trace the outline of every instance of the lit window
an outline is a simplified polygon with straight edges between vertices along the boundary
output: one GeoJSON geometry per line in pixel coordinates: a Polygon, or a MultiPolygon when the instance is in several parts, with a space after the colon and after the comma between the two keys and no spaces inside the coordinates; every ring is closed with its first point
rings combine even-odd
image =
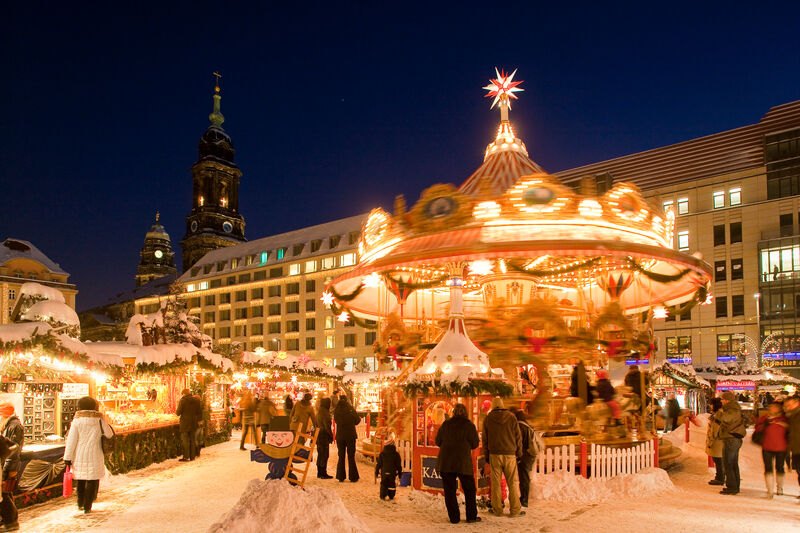
{"type": "Polygon", "coordinates": [[[9,289],[8,294],[8,299],[11,300],[15,300],[16,296],[16,290],[14,289],[9,289]]]}
{"type": "Polygon", "coordinates": [[[300,265],[298,262],[297,264],[293,264],[289,266],[289,275],[298,275],[301,273],[300,269],[300,265]]]}
{"type": "Polygon", "coordinates": [[[326,338],[326,348],[331,349],[335,348],[335,336],[333,335],[327,335],[326,338]]]}
{"type": "Polygon", "coordinates": [[[678,214],[683,215],[683,214],[687,214],[689,211],[689,199],[687,198],[681,198],[679,199],[678,200],[678,214]]]}
{"type": "Polygon", "coordinates": [[[335,257],[325,257],[327,258],[323,258],[321,262],[322,264],[321,266],[323,270],[327,269],[331,269],[335,267],[335,257]]]}
{"type": "Polygon", "coordinates": [[[191,292],[195,291],[195,284],[188,284],[186,287],[187,292],[191,292]]]}
{"type": "Polygon", "coordinates": [[[725,207],[725,195],[724,191],[713,192],[713,207],[716,209],[725,207]]]}
{"type": "Polygon", "coordinates": [[[681,251],[687,251],[689,248],[689,231],[682,231],[677,233],[678,245],[678,249],[681,251]]]}
{"type": "Polygon", "coordinates": [[[277,260],[282,260],[284,257],[286,250],[286,248],[279,248],[277,251],[277,260]]]}
{"type": "Polygon", "coordinates": [[[671,200],[663,202],[663,209],[665,213],[674,208],[674,201],[671,200]]]}
{"type": "Polygon", "coordinates": [[[269,254],[268,252],[262,252],[260,255],[260,261],[262,264],[267,262],[269,254]]]}
{"type": "Polygon", "coordinates": [[[325,329],[333,329],[335,326],[335,317],[331,315],[329,315],[325,317],[325,329]]]}
{"type": "Polygon", "coordinates": [[[239,258],[232,258],[231,261],[231,268],[234,269],[238,267],[239,263],[239,258]]]}
{"type": "Polygon", "coordinates": [[[204,197],[202,196],[200,196],[198,202],[200,207],[204,205],[204,197]]]}
{"type": "Polygon", "coordinates": [[[221,206],[226,207],[228,203],[228,199],[223,197],[222,199],[221,197],[220,204],[221,206]]]}
{"type": "Polygon", "coordinates": [[[729,190],[729,202],[731,206],[741,205],[741,188],[737,187],[729,190]]]}
{"type": "Polygon", "coordinates": [[[316,272],[317,268],[317,263],[314,259],[310,261],[306,261],[305,266],[305,272],[308,273],[316,272]]]}
{"type": "Polygon", "coordinates": [[[207,281],[202,281],[204,282],[200,282],[199,286],[199,290],[203,290],[208,289],[209,284],[208,283],[207,281]]]}
{"type": "Polygon", "coordinates": [[[356,254],[354,253],[349,253],[341,256],[341,259],[340,266],[350,266],[355,265],[356,261],[356,254]]]}

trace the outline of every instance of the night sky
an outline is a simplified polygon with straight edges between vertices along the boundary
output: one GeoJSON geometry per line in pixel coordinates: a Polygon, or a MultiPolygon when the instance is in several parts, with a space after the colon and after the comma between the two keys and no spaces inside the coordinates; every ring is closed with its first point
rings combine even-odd
{"type": "Polygon", "coordinates": [[[249,240],[363,212],[379,204],[390,208],[395,194],[404,192],[410,207],[424,188],[436,182],[461,183],[479,164],[500,118],[482,92],[495,67],[517,69],[525,91],[513,106],[511,120],[534,160],[551,172],[686,140],[756,122],[772,106],[800,98],[800,3],[745,3],[698,7],[699,3],[636,3],[614,8],[554,2],[547,7],[499,2],[455,3],[448,7],[406,3],[270,2],[271,7],[241,7],[231,2],[153,3],[60,3],[6,2],[1,31],[0,179],[3,183],[0,236],[29,240],[69,272],[79,290],[78,309],[86,309],[133,285],[139,249],[157,210],[176,247],[184,232],[191,199],[191,168],[212,107],[213,71],[222,72],[222,109],[242,173],[240,203],[249,240]]]}

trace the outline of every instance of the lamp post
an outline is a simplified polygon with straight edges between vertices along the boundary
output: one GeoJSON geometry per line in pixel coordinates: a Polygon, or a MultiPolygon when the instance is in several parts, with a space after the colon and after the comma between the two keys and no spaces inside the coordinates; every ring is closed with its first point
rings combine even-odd
{"type": "MultiPolygon", "coordinates": [[[[757,346],[761,346],[760,316],[760,293],[756,292],[754,296],[756,303],[757,334],[757,346]]],[[[763,364],[763,356],[762,351],[763,350],[759,349],[758,357],[758,361],[759,369],[763,364]]]]}

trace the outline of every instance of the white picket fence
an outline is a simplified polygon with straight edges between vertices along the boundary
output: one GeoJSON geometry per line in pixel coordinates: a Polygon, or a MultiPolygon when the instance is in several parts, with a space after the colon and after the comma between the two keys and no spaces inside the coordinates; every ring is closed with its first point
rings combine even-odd
{"type": "Polygon", "coordinates": [[[399,440],[396,444],[397,450],[400,455],[402,460],[403,470],[405,472],[411,471],[411,467],[413,454],[411,441],[405,441],[399,440]]]}
{"type": "MultiPolygon", "coordinates": [[[[633,474],[645,468],[653,467],[655,463],[655,450],[653,441],[648,441],[633,447],[625,448],[614,448],[596,444],[587,445],[586,454],[587,476],[603,479],[624,475],[633,474]]],[[[580,446],[572,444],[545,448],[544,452],[540,453],[534,467],[534,472],[544,474],[560,471],[575,473],[581,470],[580,446]]]]}

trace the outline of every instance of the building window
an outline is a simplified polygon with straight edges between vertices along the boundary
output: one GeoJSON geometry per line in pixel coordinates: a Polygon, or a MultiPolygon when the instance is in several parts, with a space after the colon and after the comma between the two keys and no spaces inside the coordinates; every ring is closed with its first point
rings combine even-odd
{"type": "Polygon", "coordinates": [[[211,323],[215,322],[215,312],[211,311],[212,312],[205,312],[204,315],[204,323],[211,323]]]}
{"type": "Polygon", "coordinates": [[[285,248],[281,248],[277,249],[276,256],[276,260],[282,260],[284,257],[287,250],[287,248],[283,247],[285,248]]]}
{"type": "Polygon", "coordinates": [[[195,298],[191,298],[190,300],[189,307],[191,308],[195,308],[200,307],[201,298],[197,297],[195,298]]]}
{"type": "Polygon", "coordinates": [[[349,253],[343,254],[340,258],[340,266],[344,267],[347,266],[352,266],[356,264],[356,253],[349,253]]]}
{"type": "Polygon", "coordinates": [[[230,338],[230,326],[220,327],[220,338],[230,338]]]}
{"type": "Polygon", "coordinates": [[[326,257],[321,260],[321,268],[324,270],[335,268],[335,257],[326,257]]]}
{"type": "Polygon", "coordinates": [[[257,288],[251,290],[251,299],[262,299],[263,297],[263,288],[257,288]]]}
{"type": "Polygon", "coordinates": [[[286,289],[286,294],[289,295],[296,295],[300,293],[300,284],[297,282],[293,283],[291,283],[287,284],[286,289]]]}
{"type": "Polygon", "coordinates": [[[246,290],[242,290],[240,291],[236,291],[235,301],[238,302],[242,302],[247,300],[247,294],[246,290]]]}
{"type": "Polygon", "coordinates": [[[256,318],[263,317],[264,315],[264,311],[263,306],[253,306],[255,307],[251,307],[251,317],[256,318]]]}
{"type": "Polygon", "coordinates": [[[307,273],[311,273],[316,272],[317,268],[317,264],[316,260],[310,260],[305,262],[305,272],[307,273]]]}
{"type": "Polygon", "coordinates": [[[687,309],[683,312],[678,315],[681,321],[690,321],[692,317],[691,314],[692,311],[690,307],[689,309],[687,309]]]}
{"type": "Polygon", "coordinates": [[[667,358],[668,362],[687,364],[691,363],[692,347],[692,340],[690,336],[681,336],[679,337],[669,337],[666,339],[667,349],[667,358]]]}
{"type": "Polygon", "coordinates": [[[269,304],[268,308],[268,312],[269,316],[277,316],[281,315],[281,305],[280,303],[276,303],[274,304],[269,304]]]}
{"type": "Polygon", "coordinates": [[[235,285],[236,283],[236,277],[234,276],[230,276],[226,277],[226,285],[228,286],[235,285]]]}
{"type": "Polygon", "coordinates": [[[306,289],[305,287],[306,292],[314,292],[315,290],[315,280],[307,280],[306,283],[306,289]]]}
{"type": "Polygon", "coordinates": [[[299,349],[299,339],[295,338],[293,339],[287,339],[286,342],[286,349],[290,351],[298,351],[299,349]]]}
{"type": "Polygon", "coordinates": [[[289,332],[299,332],[299,320],[290,320],[286,322],[286,331],[289,332]]]}
{"type": "Polygon", "coordinates": [[[663,201],[662,206],[665,213],[666,213],[670,210],[674,210],[674,204],[673,200],[663,201]]]}
{"type": "Polygon", "coordinates": [[[281,349],[281,340],[276,338],[274,338],[268,341],[268,349],[271,351],[277,351],[281,349]]]}
{"type": "Polygon", "coordinates": [[[236,337],[240,337],[247,336],[247,326],[245,325],[238,325],[240,326],[235,326],[235,335],[236,337]]]}
{"type": "Polygon", "coordinates": [[[365,346],[372,346],[376,339],[376,332],[374,331],[369,331],[365,333],[365,346]]]}
{"type": "Polygon", "coordinates": [[[207,290],[209,285],[207,281],[204,281],[199,283],[199,290],[207,290]]]}
{"type": "Polygon", "coordinates": [[[736,361],[741,353],[740,348],[742,343],[743,335],[739,334],[719,334],[717,337],[717,360],[720,362],[725,362],[736,361]]]}
{"type": "Polygon", "coordinates": [[[315,311],[316,299],[312,298],[313,299],[307,299],[306,302],[305,308],[306,312],[308,312],[315,311]]]}
{"type": "Polygon", "coordinates": [[[242,274],[238,276],[238,283],[246,283],[250,282],[251,278],[251,273],[246,273],[248,274],[242,274]]]}
{"type": "Polygon", "coordinates": [[[356,334],[345,334],[344,337],[344,346],[347,347],[355,347],[356,345],[356,334]]]}
{"type": "Polygon", "coordinates": [[[258,281],[265,280],[267,276],[266,275],[266,270],[261,270],[253,273],[253,279],[254,281],[258,281]]]}
{"type": "Polygon", "coordinates": [[[679,198],[678,201],[678,214],[681,215],[688,214],[689,210],[689,199],[687,198],[679,198]]]}
{"type": "Polygon", "coordinates": [[[327,315],[329,316],[325,316],[325,329],[334,329],[335,325],[335,317],[331,315],[327,315]]]}
{"type": "Polygon", "coordinates": [[[210,288],[218,288],[222,286],[222,279],[221,279],[217,278],[219,279],[214,279],[210,281],[210,288]]]}
{"type": "MultiPolygon", "coordinates": [[[[188,292],[192,292],[196,290],[195,284],[191,283],[193,284],[188,284],[186,287],[186,291],[188,292]]],[[[16,277],[21,277],[21,275],[20,275],[16,277]]]]}
{"type": "Polygon", "coordinates": [[[275,268],[271,268],[269,271],[269,278],[278,278],[283,276],[283,269],[282,267],[279,267],[275,268]]]}
{"type": "Polygon", "coordinates": [[[345,365],[344,370],[349,372],[353,372],[356,371],[357,358],[345,358],[344,361],[345,361],[345,365]]]}
{"type": "Polygon", "coordinates": [[[333,335],[326,335],[326,348],[329,349],[334,349],[335,347],[335,336],[333,335]]]}
{"type": "Polygon", "coordinates": [[[720,246],[726,244],[725,233],[725,225],[715,225],[713,228],[713,232],[714,246],[720,246]]]}
{"type": "Polygon", "coordinates": [[[792,130],[765,136],[765,161],[767,169],[767,187],[768,199],[781,198],[800,194],[800,129],[792,130]]]}
{"type": "Polygon", "coordinates": [[[311,331],[315,330],[315,318],[307,318],[305,323],[305,327],[306,331],[311,331]]]}
{"type": "Polygon", "coordinates": [[[260,257],[260,263],[263,264],[267,262],[268,261],[269,253],[269,252],[264,251],[266,252],[261,252],[260,257]]]}
{"type": "Polygon", "coordinates": [[[718,191],[713,193],[713,205],[714,209],[723,208],[725,207],[725,195],[724,191],[718,191]]]}
{"type": "Polygon", "coordinates": [[[714,281],[717,282],[725,281],[727,276],[726,275],[726,261],[715,261],[715,272],[714,281]]]}
{"type": "Polygon", "coordinates": [[[789,213],[780,215],[779,219],[780,229],[780,236],[783,237],[791,236],[793,233],[793,214],[789,213]]]}
{"type": "Polygon", "coordinates": [[[15,300],[16,298],[16,290],[14,289],[9,289],[8,292],[8,299],[11,300],[15,300]]]}
{"type": "Polygon", "coordinates": [[[281,333],[281,323],[279,322],[269,322],[268,325],[268,333],[272,334],[281,333]]]}
{"type": "Polygon", "coordinates": [[[219,312],[219,317],[220,321],[229,321],[230,319],[230,310],[222,310],[220,311],[219,312]]]}
{"type": "Polygon", "coordinates": [[[204,333],[210,337],[211,339],[215,339],[216,337],[216,332],[214,328],[205,328],[204,331],[204,333]]]}
{"type": "Polygon", "coordinates": [[[760,252],[760,277],[763,282],[772,281],[776,281],[780,279],[791,279],[799,276],[800,268],[800,245],[796,244],[782,247],[763,249],[760,252]]]}
{"type": "Polygon", "coordinates": [[[718,296],[715,301],[716,303],[716,318],[727,318],[728,314],[727,307],[727,296],[718,296]]]}
{"type": "Polygon", "coordinates": [[[318,239],[311,241],[311,252],[314,253],[318,251],[321,248],[322,240],[318,239]]]}
{"type": "Polygon", "coordinates": [[[744,295],[733,295],[731,298],[731,304],[732,310],[731,316],[744,316],[744,295]]]}
{"type": "Polygon", "coordinates": [[[252,341],[251,344],[252,349],[254,350],[257,348],[263,347],[263,341],[252,341]]]}
{"type": "Polygon", "coordinates": [[[307,350],[311,350],[315,349],[315,338],[313,337],[307,337],[305,340],[305,349],[307,350]]]}
{"type": "Polygon", "coordinates": [[[743,279],[743,262],[742,258],[735,258],[731,260],[731,280],[739,280],[743,279]]]}
{"type": "Polygon", "coordinates": [[[377,358],[378,357],[370,356],[364,359],[366,366],[366,371],[369,372],[376,372],[378,367],[378,363],[377,358]]]}
{"type": "Polygon", "coordinates": [[[299,302],[297,301],[293,301],[291,302],[287,302],[286,305],[286,312],[287,314],[294,313],[298,313],[299,311],[299,302]]]}
{"type": "Polygon", "coordinates": [[[232,258],[231,261],[231,269],[235,269],[238,267],[239,263],[239,258],[232,258]]]}
{"type": "Polygon", "coordinates": [[[329,237],[329,247],[332,249],[336,248],[339,244],[341,240],[341,236],[339,235],[334,235],[329,237]]]}
{"type": "Polygon", "coordinates": [[[681,231],[677,233],[678,247],[678,251],[687,251],[689,248],[689,231],[681,231]]]}
{"type": "Polygon", "coordinates": [[[271,297],[277,297],[281,296],[281,286],[279,285],[273,285],[268,287],[268,296],[271,297]]]}
{"type": "Polygon", "coordinates": [[[209,305],[215,305],[215,295],[209,295],[204,297],[204,305],[208,306],[209,305]]]}
{"type": "Polygon", "coordinates": [[[247,317],[247,308],[245,307],[243,308],[237,308],[235,311],[235,317],[237,320],[240,319],[246,319],[247,317]]]}
{"type": "Polygon", "coordinates": [[[732,206],[736,206],[741,204],[741,187],[737,187],[729,190],[729,204],[732,206]]]}
{"type": "MultiPolygon", "coordinates": [[[[292,248],[293,252],[293,256],[296,256],[301,254],[304,248],[305,244],[303,243],[297,243],[299,244],[294,244],[292,248]]],[[[299,264],[298,267],[299,269],[299,264]]]]}
{"type": "Polygon", "coordinates": [[[731,244],[738,243],[742,242],[742,222],[735,222],[730,224],[730,240],[731,244]]]}
{"type": "Polygon", "coordinates": [[[297,275],[301,274],[301,265],[298,263],[294,264],[289,265],[289,274],[290,276],[295,275],[297,275]]]}
{"type": "Polygon", "coordinates": [[[218,261],[216,265],[218,273],[219,272],[220,272],[225,269],[226,263],[225,261],[218,261]]]}

